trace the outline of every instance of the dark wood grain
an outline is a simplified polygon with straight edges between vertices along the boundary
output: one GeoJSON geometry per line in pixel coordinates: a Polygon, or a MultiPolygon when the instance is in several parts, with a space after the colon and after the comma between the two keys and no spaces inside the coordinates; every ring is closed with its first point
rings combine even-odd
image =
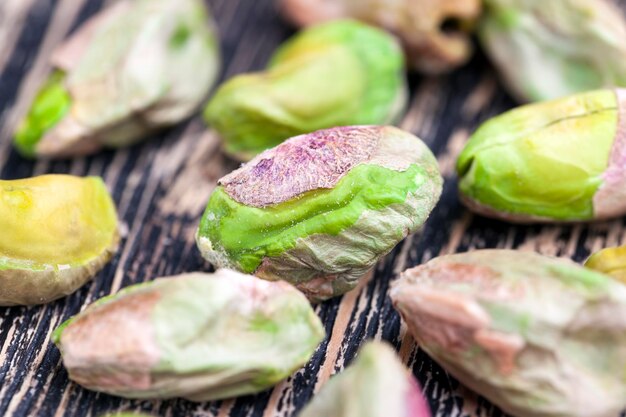
{"type": "MultiPolygon", "coordinates": [[[[47,305],[34,307],[0,308],[0,416],[99,416],[109,411],[140,410],[163,416],[294,416],[329,377],[349,363],[364,340],[373,338],[389,340],[420,381],[435,416],[502,416],[501,412],[451,378],[414,343],[391,306],[386,290],[399,271],[442,254],[481,248],[517,248],[582,260],[593,250],[625,241],[624,219],[590,225],[521,227],[476,217],[466,211],[458,202],[453,168],[455,159],[471,131],[483,120],[513,106],[514,102],[505,94],[484,57],[478,54],[468,65],[449,75],[429,78],[411,75],[411,106],[401,126],[421,136],[438,156],[446,181],[442,199],[422,231],[404,241],[375,268],[358,290],[316,307],[325,324],[327,336],[311,361],[288,380],[261,394],[221,402],[194,403],[183,400],[157,401],[130,401],[85,390],[68,380],[58,351],[49,340],[52,329],[96,299],[129,285],[164,275],[210,269],[196,250],[193,237],[200,215],[216,180],[237,166],[220,154],[218,138],[206,129],[198,117],[154,137],[151,141],[125,150],[103,152],[97,156],[57,162],[33,162],[22,159],[10,147],[11,132],[49,68],[47,58],[51,49],[82,21],[110,2],[103,0],[1,0],[0,5],[0,179],[13,179],[51,172],[103,176],[119,208],[119,215],[128,231],[116,258],[90,283],[69,297],[47,305]]],[[[262,68],[275,47],[294,31],[278,16],[272,0],[209,0],[221,33],[224,63],[222,77],[262,68]]]]}

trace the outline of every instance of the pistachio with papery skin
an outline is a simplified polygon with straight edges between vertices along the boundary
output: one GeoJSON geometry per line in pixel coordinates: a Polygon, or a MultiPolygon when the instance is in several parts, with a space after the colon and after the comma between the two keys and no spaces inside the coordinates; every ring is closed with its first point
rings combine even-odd
{"type": "Polygon", "coordinates": [[[259,392],[279,382],[307,362],[325,335],[323,326],[307,300],[300,292],[285,282],[269,282],[228,270],[219,270],[213,274],[191,273],[131,286],[114,295],[101,299],[60,326],[53,334],[53,340],[62,353],[64,365],[71,379],[89,389],[129,398],[165,398],[182,397],[195,401],[208,401],[259,392]]]}
{"type": "Polygon", "coordinates": [[[117,215],[114,204],[102,180],[96,177],[81,178],[68,175],[46,175],[32,178],[16,180],[0,180],[0,306],[42,304],[72,293],[94,276],[111,258],[116,251],[119,240],[117,215]]]}
{"type": "Polygon", "coordinates": [[[609,275],[626,284],[626,244],[625,246],[606,248],[599,251],[591,255],[584,265],[589,268],[609,275]]]}
{"type": "Polygon", "coordinates": [[[395,34],[401,39],[411,67],[425,73],[434,74],[449,71],[465,63],[470,57],[473,51],[469,35],[469,29],[478,18],[481,11],[481,0],[476,0],[280,0],[284,14],[297,25],[306,26],[325,21],[343,18],[354,18],[386,29],[395,34]],[[446,22],[457,21],[461,24],[454,30],[444,27],[446,22]]]}
{"type": "Polygon", "coordinates": [[[460,381],[509,413],[521,417],[602,417],[617,416],[626,406],[626,382],[623,365],[626,361],[626,287],[605,275],[580,266],[568,260],[549,257],[533,253],[510,250],[479,250],[467,253],[442,256],[404,272],[399,280],[393,284],[390,294],[393,303],[421,348],[460,381]]]}
{"type": "Polygon", "coordinates": [[[486,122],[476,130],[459,156],[457,168],[461,198],[469,208],[483,215],[516,222],[570,222],[612,218],[626,214],[626,89],[587,92],[547,102],[526,105],[509,111],[486,122]]]}
{"type": "Polygon", "coordinates": [[[213,25],[201,0],[122,0],[105,9],[87,22],[52,54],[52,64],[55,69],[34,100],[29,111],[17,129],[14,142],[17,149],[24,156],[42,158],[59,158],[93,153],[104,147],[121,147],[136,143],[158,129],[178,123],[193,114],[204,100],[216,78],[219,67],[219,52],[213,25]]]}
{"type": "Polygon", "coordinates": [[[229,267],[270,280],[280,279],[293,283],[312,300],[318,301],[342,294],[356,286],[360,278],[383,256],[405,237],[416,230],[424,223],[440,196],[442,181],[435,158],[423,142],[411,134],[391,126],[353,126],[328,129],[292,138],[280,145],[264,152],[248,163],[218,181],[218,186],[211,196],[197,232],[196,240],[203,257],[218,267],[229,267]]]}
{"type": "Polygon", "coordinates": [[[388,344],[381,342],[369,342],[362,347],[353,363],[342,372],[334,376],[330,380],[303,410],[299,417],[350,417],[354,416],[365,417],[430,417],[431,413],[418,383],[410,372],[397,357],[395,352],[388,344]]]}
{"type": "Polygon", "coordinates": [[[407,92],[403,56],[399,46],[392,36],[376,28],[354,21],[339,21],[308,28],[290,39],[275,52],[266,71],[257,73],[239,75],[229,80],[220,87],[205,109],[203,118],[222,136],[224,152],[237,159],[248,160],[264,150],[277,145],[290,137],[321,129],[339,126],[363,124],[395,124],[406,107],[407,92]]]}
{"type": "Polygon", "coordinates": [[[580,92],[602,88],[626,87],[626,20],[621,11],[609,0],[484,0],[485,10],[479,25],[479,37],[487,55],[491,58],[508,88],[521,101],[538,101],[552,99],[580,92]]]}

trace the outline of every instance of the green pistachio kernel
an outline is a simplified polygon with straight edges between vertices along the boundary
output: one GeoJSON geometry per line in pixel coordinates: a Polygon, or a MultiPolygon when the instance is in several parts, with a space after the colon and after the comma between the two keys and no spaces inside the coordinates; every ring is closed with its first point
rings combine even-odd
{"type": "Polygon", "coordinates": [[[313,300],[322,300],[351,290],[377,260],[391,250],[397,243],[424,223],[440,195],[442,182],[435,159],[426,146],[416,137],[393,127],[357,126],[328,129],[292,138],[280,145],[261,154],[240,169],[221,179],[208,204],[197,233],[197,243],[204,257],[215,265],[233,268],[271,280],[282,279],[293,283],[313,300]]]}
{"type": "Polygon", "coordinates": [[[527,252],[510,250],[480,250],[467,253],[442,256],[404,272],[393,285],[389,295],[420,347],[462,383],[502,408],[506,413],[521,417],[600,417],[617,416],[626,406],[626,287],[604,274],[585,268],[570,261],[527,252]]]}
{"type": "Polygon", "coordinates": [[[0,181],[0,228],[2,235],[0,242],[0,305],[37,304],[48,302],[71,293],[81,286],[109,261],[116,250],[119,239],[117,217],[114,205],[102,180],[96,177],[82,178],[65,175],[47,175],[21,180],[0,181]]]}
{"type": "Polygon", "coordinates": [[[406,103],[406,88],[402,53],[394,38],[379,30],[354,21],[340,21],[321,25],[305,30],[281,46],[271,59],[266,72],[236,76],[221,86],[204,111],[204,119],[218,131],[224,142],[224,150],[234,157],[247,161],[260,152],[276,145],[293,136],[335,126],[362,124],[383,124],[396,122],[406,103]]]}
{"type": "Polygon", "coordinates": [[[107,8],[87,22],[52,54],[52,64],[56,69],[41,89],[27,114],[15,133],[15,147],[26,157],[58,158],[94,153],[102,147],[121,147],[136,143],[158,129],[178,123],[192,114],[202,103],[216,78],[219,67],[219,54],[215,31],[202,0],[122,0],[107,8]]]}
{"type": "Polygon", "coordinates": [[[579,92],[606,87],[626,87],[626,22],[620,10],[606,0],[485,0],[485,11],[479,25],[479,37],[484,48],[499,70],[504,81],[514,95],[522,101],[538,101],[552,99],[579,92]]]}
{"type": "Polygon", "coordinates": [[[269,282],[228,270],[219,270],[213,274],[191,273],[131,286],[114,295],[99,300],[55,330],[53,340],[62,353],[63,361],[71,379],[89,389],[129,398],[167,398],[182,397],[195,401],[207,401],[260,392],[284,379],[308,361],[325,335],[322,324],[305,297],[292,286],[284,282],[269,282]]]}
{"type": "Polygon", "coordinates": [[[626,245],[621,247],[607,248],[603,249],[591,255],[585,263],[585,267],[607,274],[626,284],[626,245]]]}
{"type": "Polygon", "coordinates": [[[360,349],[357,357],[349,367],[332,378],[302,411],[299,417],[350,417],[354,416],[365,417],[430,417],[431,414],[426,401],[416,380],[398,358],[395,352],[388,344],[381,342],[369,342],[360,349]]]}
{"type": "Polygon", "coordinates": [[[523,106],[505,113],[486,122],[472,135],[457,161],[457,171],[460,177],[459,188],[463,200],[472,209],[483,215],[519,222],[546,221],[581,221],[614,217],[626,213],[626,152],[626,95],[625,90],[599,90],[541,103],[523,106]]]}

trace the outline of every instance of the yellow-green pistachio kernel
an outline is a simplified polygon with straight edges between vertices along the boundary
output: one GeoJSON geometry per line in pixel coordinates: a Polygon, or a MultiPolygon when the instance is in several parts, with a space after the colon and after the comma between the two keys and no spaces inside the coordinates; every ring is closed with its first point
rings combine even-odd
{"type": "Polygon", "coordinates": [[[204,114],[205,120],[222,136],[225,152],[240,160],[247,160],[264,150],[277,145],[288,138],[320,129],[346,125],[395,123],[404,109],[407,95],[402,52],[393,37],[375,28],[353,21],[340,21],[321,25],[302,31],[280,47],[271,59],[267,71],[236,76],[221,86],[206,107],[204,114]]]}
{"type": "Polygon", "coordinates": [[[321,22],[343,18],[354,18],[385,29],[398,36],[402,42],[406,53],[409,66],[424,73],[433,74],[449,71],[465,63],[471,56],[473,49],[467,32],[471,30],[481,11],[481,0],[475,0],[302,0],[280,0],[284,14],[298,26],[307,26],[321,22]]]}
{"type": "Polygon", "coordinates": [[[122,0],[105,9],[87,22],[52,54],[51,62],[55,70],[36,97],[29,111],[15,132],[15,147],[26,157],[56,158],[94,153],[102,147],[121,147],[136,143],[158,129],[180,122],[197,110],[206,97],[216,78],[219,67],[218,44],[212,22],[201,0],[122,0]]]}
{"type": "Polygon", "coordinates": [[[483,47],[498,69],[503,80],[512,94],[522,101],[538,101],[552,99],[579,92],[606,87],[626,87],[626,21],[622,13],[610,0],[485,0],[485,10],[479,25],[479,37],[483,47]]]}
{"type": "Polygon", "coordinates": [[[0,306],[41,304],[72,293],[97,273],[111,258],[117,249],[119,239],[117,217],[114,204],[102,180],[96,177],[81,178],[67,175],[47,175],[26,179],[0,181],[0,286],[0,306]]]}
{"type": "Polygon", "coordinates": [[[620,281],[626,284],[626,245],[623,246],[603,249],[591,255],[585,263],[585,267],[593,269],[611,276],[620,281]]]}
{"type": "Polygon", "coordinates": [[[518,222],[569,222],[611,218],[626,214],[626,89],[587,92],[551,101],[527,105],[511,110],[484,123],[470,138],[457,163],[457,171],[460,178],[459,187],[461,198],[468,207],[482,215],[518,222]]]}
{"type": "Polygon", "coordinates": [[[383,256],[405,237],[423,225],[441,194],[442,181],[435,158],[423,142],[411,134],[391,126],[353,126],[328,129],[292,138],[280,145],[264,152],[237,170],[219,180],[217,187],[211,196],[197,232],[197,244],[203,256],[215,266],[232,268],[270,280],[280,279],[293,283],[312,300],[318,301],[342,294],[356,286],[360,278],[383,256]]]}
{"type": "Polygon", "coordinates": [[[299,417],[419,417],[430,417],[431,413],[418,383],[410,372],[399,359],[394,351],[387,343],[379,342],[368,342],[360,350],[357,357],[349,367],[332,378],[311,401],[303,410],[299,417]]]}
{"type": "Polygon", "coordinates": [[[520,417],[601,417],[618,416],[626,406],[626,287],[605,275],[580,266],[570,261],[515,250],[479,250],[473,252],[443,256],[406,271],[392,287],[390,294],[393,303],[421,348],[461,382],[512,415],[520,417]]]}
{"type": "Polygon", "coordinates": [[[129,287],[114,295],[103,298],[60,326],[53,334],[53,341],[59,348],[70,379],[89,389],[129,398],[166,398],[183,397],[193,401],[207,401],[260,392],[283,380],[308,361],[324,337],[323,325],[306,298],[292,286],[284,282],[269,282],[228,270],[219,270],[213,274],[193,273],[159,279],[129,287]]]}

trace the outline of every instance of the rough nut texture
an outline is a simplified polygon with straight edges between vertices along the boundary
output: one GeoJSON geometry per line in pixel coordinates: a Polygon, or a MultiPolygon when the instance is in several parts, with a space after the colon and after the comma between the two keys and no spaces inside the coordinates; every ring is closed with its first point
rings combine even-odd
{"type": "Polygon", "coordinates": [[[118,224],[114,204],[102,180],[96,177],[80,178],[67,175],[47,175],[21,180],[0,181],[0,306],[41,304],[72,293],[81,286],[108,262],[117,249],[118,241],[118,224]]]}
{"type": "Polygon", "coordinates": [[[484,48],[500,72],[501,77],[515,96],[522,101],[536,101],[552,99],[579,92],[605,87],[626,87],[626,22],[621,11],[610,0],[485,0],[485,10],[479,26],[479,37],[484,48]]]}
{"type": "Polygon", "coordinates": [[[289,284],[282,282],[269,282],[228,270],[219,270],[214,274],[192,273],[131,286],[114,295],[101,299],[57,329],[52,338],[63,354],[63,361],[71,379],[87,388],[129,398],[163,398],[182,397],[195,401],[206,401],[259,392],[279,382],[307,362],[324,336],[322,324],[305,297],[289,284]]]}
{"type": "Polygon", "coordinates": [[[430,417],[431,414],[426,401],[416,380],[397,357],[395,352],[388,344],[380,342],[368,342],[359,352],[357,357],[351,365],[344,371],[334,376],[330,380],[303,410],[299,417],[391,417],[430,417]]]}
{"type": "Polygon", "coordinates": [[[388,30],[398,36],[402,42],[408,58],[408,64],[413,68],[426,73],[433,74],[449,71],[465,63],[470,57],[473,51],[469,37],[465,32],[477,19],[481,11],[481,4],[480,0],[311,0],[280,0],[284,14],[297,25],[306,26],[340,18],[354,18],[388,30]],[[444,23],[448,21],[461,22],[455,30],[449,28],[443,29],[444,23]]]}
{"type": "Polygon", "coordinates": [[[626,213],[626,89],[588,92],[551,101],[523,106],[487,121],[472,135],[457,161],[457,171],[460,177],[459,188],[463,201],[473,210],[484,215],[511,221],[534,222],[582,221],[616,217],[626,213]]]}
{"type": "Polygon", "coordinates": [[[593,254],[585,263],[585,267],[607,274],[620,281],[626,285],[626,245],[621,247],[607,248],[603,249],[593,254]]]}
{"type": "Polygon", "coordinates": [[[421,266],[405,271],[392,288],[390,295],[394,304],[421,348],[464,384],[481,394],[510,414],[521,417],[616,417],[626,406],[626,379],[623,372],[626,359],[626,287],[607,276],[582,267],[570,261],[512,250],[481,250],[472,252],[439,257],[421,266]]]}
{"type": "Polygon", "coordinates": [[[271,280],[282,279],[293,283],[313,300],[321,300],[341,294],[355,287],[361,277],[400,241],[423,224],[440,196],[442,184],[436,161],[424,143],[412,135],[393,127],[357,126],[334,128],[292,138],[277,147],[264,152],[238,170],[221,179],[211,196],[197,233],[197,242],[203,256],[216,266],[233,268],[271,280]]]}
{"type": "Polygon", "coordinates": [[[207,122],[218,131],[224,142],[224,150],[232,156],[241,160],[248,160],[261,151],[277,145],[289,137],[335,126],[363,124],[384,124],[396,122],[406,105],[406,87],[403,54],[393,37],[375,28],[354,21],[340,21],[321,25],[302,31],[279,48],[272,58],[266,72],[236,76],[220,87],[205,109],[204,116],[207,122]]]}
{"type": "Polygon", "coordinates": [[[205,98],[215,79],[219,68],[218,45],[211,21],[201,0],[123,0],[106,9],[91,19],[53,53],[52,64],[57,69],[42,88],[15,134],[15,146],[24,156],[55,158],[92,153],[104,146],[116,147],[129,145],[143,138],[156,129],[179,122],[193,113],[205,98]]]}

